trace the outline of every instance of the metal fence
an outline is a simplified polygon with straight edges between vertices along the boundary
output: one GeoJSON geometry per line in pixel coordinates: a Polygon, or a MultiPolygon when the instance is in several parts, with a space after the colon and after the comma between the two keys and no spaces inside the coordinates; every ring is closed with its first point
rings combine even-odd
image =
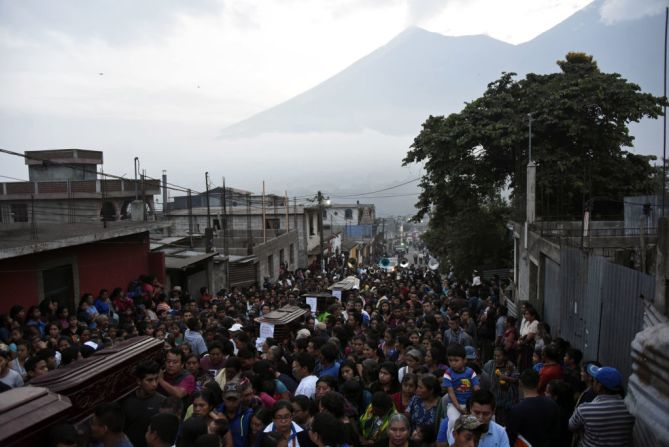
{"type": "Polygon", "coordinates": [[[581,250],[563,246],[560,252],[560,266],[546,258],[543,271],[544,286],[543,307],[544,320],[550,325],[553,333],[567,340],[575,347],[583,351],[585,359],[597,359],[605,364],[615,366],[627,377],[631,372],[631,362],[629,356],[629,347],[636,333],[642,328],[644,315],[643,301],[639,296],[654,297],[655,281],[653,277],[632,269],[609,262],[606,258],[588,254],[581,250]]]}

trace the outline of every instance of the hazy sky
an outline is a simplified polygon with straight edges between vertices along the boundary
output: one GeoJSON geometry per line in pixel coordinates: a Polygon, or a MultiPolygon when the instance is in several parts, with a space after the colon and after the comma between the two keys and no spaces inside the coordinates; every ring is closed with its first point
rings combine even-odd
{"type": "MultiPolygon", "coordinates": [[[[132,175],[132,158],[137,154],[154,177],[166,168],[172,182],[198,188],[202,171],[209,170],[215,180],[225,174],[230,185],[257,191],[263,178],[268,180],[270,190],[299,194],[319,187],[341,189],[336,183],[343,179],[352,188],[375,189],[417,176],[416,169],[398,167],[401,152],[376,164],[375,171],[368,173],[359,165],[372,161],[372,157],[334,174],[326,159],[312,149],[313,136],[281,137],[248,142],[248,147],[264,147],[251,155],[238,153],[245,143],[237,142],[232,152],[216,137],[222,128],[288,99],[320,83],[392,39],[407,26],[416,25],[447,35],[485,34],[514,44],[527,41],[592,2],[586,0],[85,0],[0,0],[0,147],[18,151],[65,147],[80,147],[104,150],[106,171],[132,175]]],[[[665,6],[665,0],[607,0],[601,8],[602,19],[609,22],[654,13],[665,6]]],[[[25,178],[28,172],[19,159],[0,154],[0,174],[25,178]]],[[[375,147],[401,147],[405,154],[412,137],[376,136],[375,147]]],[[[341,145],[354,136],[332,135],[341,145]]]]}

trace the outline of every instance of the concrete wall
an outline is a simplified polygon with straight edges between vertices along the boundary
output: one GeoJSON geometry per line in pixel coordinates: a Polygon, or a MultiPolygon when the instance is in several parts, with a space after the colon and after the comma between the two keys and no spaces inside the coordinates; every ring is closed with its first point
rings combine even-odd
{"type": "Polygon", "coordinates": [[[97,166],[85,165],[77,165],[76,167],[68,166],[50,165],[46,167],[39,165],[31,165],[29,168],[29,181],[43,181],[70,180],[97,180],[97,166]]]}
{"type": "Polygon", "coordinates": [[[102,288],[112,289],[116,287],[127,288],[128,284],[142,274],[154,274],[160,278],[164,273],[164,262],[150,256],[148,233],[140,233],[132,236],[121,237],[83,245],[75,246],[7,259],[0,261],[0,282],[3,286],[3,294],[0,300],[0,312],[7,312],[12,305],[19,304],[25,306],[36,305],[44,298],[44,292],[41,274],[43,270],[64,265],[71,265],[73,271],[74,295],[74,305],[83,292],[90,292],[96,294],[102,288]]]}
{"type": "Polygon", "coordinates": [[[258,278],[259,284],[263,283],[265,277],[269,277],[274,281],[279,278],[280,268],[280,251],[284,249],[284,261],[289,263],[288,268],[293,271],[297,267],[293,262],[292,266],[289,262],[290,258],[290,246],[293,245],[293,249],[296,250],[298,245],[298,233],[295,231],[291,231],[285,234],[263,244],[256,246],[254,253],[258,259],[258,278]],[[270,269],[269,258],[271,254],[272,267],[270,269]]]}

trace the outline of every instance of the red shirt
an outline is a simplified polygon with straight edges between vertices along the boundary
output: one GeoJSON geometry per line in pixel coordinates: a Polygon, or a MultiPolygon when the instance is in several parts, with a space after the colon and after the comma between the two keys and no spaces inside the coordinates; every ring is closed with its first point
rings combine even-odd
{"type": "Polygon", "coordinates": [[[549,365],[544,365],[540,372],[540,375],[538,387],[538,392],[540,395],[544,395],[547,386],[550,381],[556,379],[563,379],[564,375],[562,366],[558,364],[547,364],[549,365]]]}

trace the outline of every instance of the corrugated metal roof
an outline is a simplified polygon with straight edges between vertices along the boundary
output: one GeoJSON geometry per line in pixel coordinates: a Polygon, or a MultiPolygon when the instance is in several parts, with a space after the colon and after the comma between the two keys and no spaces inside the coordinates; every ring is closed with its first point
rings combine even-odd
{"type": "Polygon", "coordinates": [[[181,252],[174,255],[167,255],[165,258],[165,267],[168,269],[182,269],[201,261],[211,258],[217,254],[216,252],[210,253],[188,252],[181,252]],[[184,253],[189,253],[189,255],[182,256],[184,253]]]}

